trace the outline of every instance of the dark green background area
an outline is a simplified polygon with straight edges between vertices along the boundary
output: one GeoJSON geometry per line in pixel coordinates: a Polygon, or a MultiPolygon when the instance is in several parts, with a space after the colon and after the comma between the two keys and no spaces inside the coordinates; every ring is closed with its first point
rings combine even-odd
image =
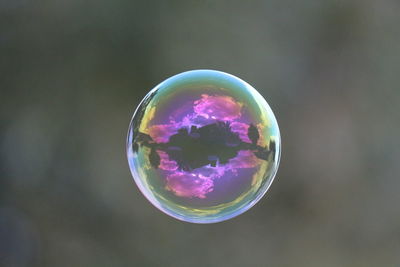
{"type": "Polygon", "coordinates": [[[261,1],[173,1],[1,0],[0,8],[0,266],[337,266],[398,266],[400,262],[400,197],[399,160],[400,50],[400,3],[395,0],[371,1],[293,1],[283,0],[261,1]],[[149,90],[167,77],[186,70],[200,68],[218,69],[238,76],[253,85],[267,100],[276,115],[282,133],[282,161],[276,179],[266,196],[251,210],[233,220],[213,225],[197,225],[180,222],[161,213],[143,197],[132,180],[125,154],[125,141],[128,125],[135,107],[149,90]]]}

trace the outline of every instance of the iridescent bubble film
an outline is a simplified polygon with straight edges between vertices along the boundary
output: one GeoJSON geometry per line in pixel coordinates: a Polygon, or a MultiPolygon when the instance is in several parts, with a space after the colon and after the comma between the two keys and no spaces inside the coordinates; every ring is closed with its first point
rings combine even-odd
{"type": "Polygon", "coordinates": [[[151,203],[165,213],[180,220],[197,223],[211,223],[226,220],[241,214],[250,208],[265,194],[273,180],[278,167],[280,155],[280,135],[276,120],[267,102],[255,89],[241,79],[226,73],[210,70],[193,70],[176,75],[164,81],[146,95],[135,112],[130,125],[127,140],[127,155],[131,171],[135,181],[142,192],[151,203]]]}

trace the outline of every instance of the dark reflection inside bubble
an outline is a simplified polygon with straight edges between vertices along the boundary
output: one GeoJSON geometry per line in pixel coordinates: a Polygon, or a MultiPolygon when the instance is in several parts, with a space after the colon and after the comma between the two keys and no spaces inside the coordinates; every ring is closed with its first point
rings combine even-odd
{"type": "Polygon", "coordinates": [[[271,139],[268,147],[264,147],[257,145],[260,136],[257,127],[250,123],[247,134],[252,143],[242,141],[237,133],[232,131],[229,122],[218,121],[215,123],[206,125],[201,127],[193,126],[189,129],[185,128],[178,129],[178,133],[170,136],[168,143],[158,143],[153,140],[150,135],[139,132],[134,139],[132,146],[135,152],[141,146],[150,148],[149,160],[153,168],[158,169],[161,162],[160,152],[165,152],[172,161],[176,162],[179,170],[190,172],[196,169],[209,165],[212,167],[222,166],[238,156],[238,151],[250,151],[258,158],[266,161],[271,154],[274,158],[275,150],[275,142],[271,139]]]}

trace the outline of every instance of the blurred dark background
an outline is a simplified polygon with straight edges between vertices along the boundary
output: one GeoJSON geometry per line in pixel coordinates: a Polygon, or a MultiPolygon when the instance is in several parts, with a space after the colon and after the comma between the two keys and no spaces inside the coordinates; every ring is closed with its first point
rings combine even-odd
{"type": "Polygon", "coordinates": [[[399,135],[400,75],[400,2],[395,0],[325,1],[216,1],[50,0],[0,0],[0,266],[400,266],[400,163],[399,135]],[[125,154],[125,139],[129,121],[136,106],[148,91],[164,79],[179,72],[200,68],[216,69],[231,73],[249,82],[263,94],[276,114],[281,129],[283,149],[280,170],[267,195],[251,210],[233,220],[211,225],[198,225],[180,222],[161,213],[143,197],[132,180],[125,154]]]}

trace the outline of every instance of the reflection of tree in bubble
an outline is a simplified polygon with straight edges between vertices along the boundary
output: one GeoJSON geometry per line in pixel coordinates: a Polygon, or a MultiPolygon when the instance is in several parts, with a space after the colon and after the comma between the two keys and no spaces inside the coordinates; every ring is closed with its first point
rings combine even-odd
{"type": "Polygon", "coordinates": [[[192,125],[190,132],[185,128],[179,129],[177,134],[170,136],[168,143],[157,143],[152,140],[151,136],[143,133],[139,133],[138,138],[131,144],[135,147],[142,146],[150,147],[151,151],[149,155],[149,161],[154,168],[158,169],[161,161],[157,151],[163,151],[167,153],[170,159],[176,162],[180,170],[189,171],[208,165],[216,167],[217,163],[222,165],[228,163],[229,160],[235,158],[240,150],[249,150],[253,152],[255,156],[266,161],[269,155],[275,153],[275,145],[273,140],[270,140],[269,148],[263,147],[257,145],[259,137],[260,136],[256,127],[251,124],[248,131],[248,136],[252,143],[248,143],[241,140],[238,134],[233,132],[230,127],[229,122],[218,122],[213,124],[207,125],[200,128],[192,125]]]}

